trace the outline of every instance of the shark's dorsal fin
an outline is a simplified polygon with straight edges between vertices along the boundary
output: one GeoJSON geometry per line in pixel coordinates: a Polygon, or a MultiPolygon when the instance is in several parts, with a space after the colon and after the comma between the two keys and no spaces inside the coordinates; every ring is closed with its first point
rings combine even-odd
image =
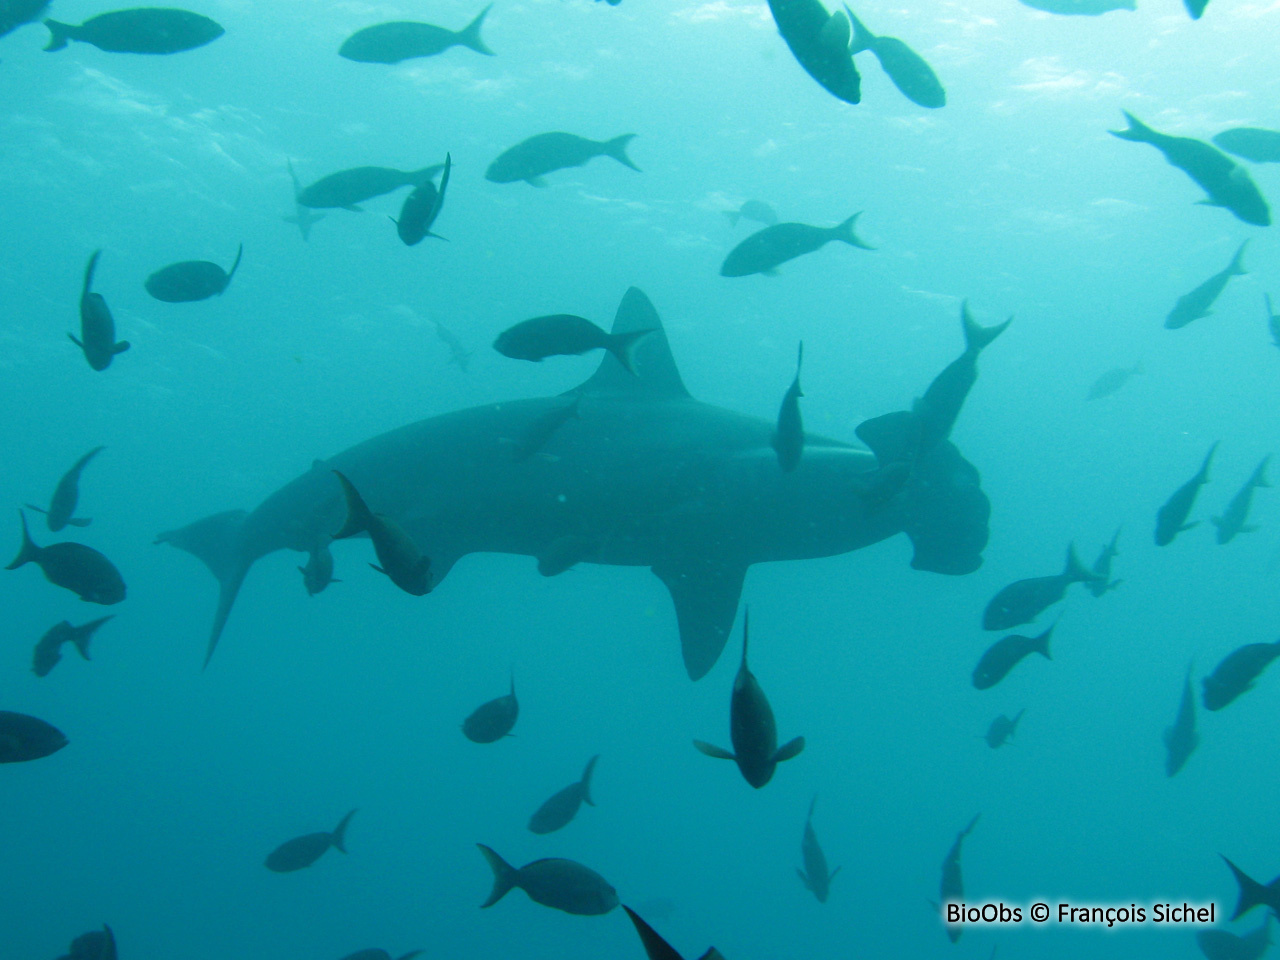
{"type": "Polygon", "coordinates": [[[679,374],[660,318],[648,297],[636,287],[630,287],[625,294],[615,316],[611,333],[616,334],[648,329],[654,331],[637,342],[631,354],[636,373],[629,373],[613,354],[607,351],[596,372],[579,388],[580,392],[602,395],[616,395],[639,399],[678,399],[690,396],[679,374]]]}

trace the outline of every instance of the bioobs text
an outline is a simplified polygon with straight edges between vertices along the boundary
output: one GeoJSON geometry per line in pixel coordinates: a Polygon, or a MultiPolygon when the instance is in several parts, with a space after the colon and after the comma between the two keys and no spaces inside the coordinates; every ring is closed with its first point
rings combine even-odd
{"type": "Polygon", "coordinates": [[[954,902],[946,904],[942,912],[944,922],[949,925],[1017,924],[1028,918],[1037,924],[1052,921],[1062,924],[1095,925],[1108,927],[1151,924],[1206,925],[1216,922],[1216,903],[1194,906],[1188,903],[1156,903],[1145,906],[1134,904],[1110,906],[1079,906],[1066,902],[1057,903],[1052,911],[1045,902],[1038,902],[1028,907],[1001,902],[977,904],[954,902]]]}

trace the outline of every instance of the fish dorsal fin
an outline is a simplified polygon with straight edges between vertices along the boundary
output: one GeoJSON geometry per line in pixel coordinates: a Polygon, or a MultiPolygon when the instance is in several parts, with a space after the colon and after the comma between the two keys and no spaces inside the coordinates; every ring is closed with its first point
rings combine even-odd
{"type": "Polygon", "coordinates": [[[596,372],[578,389],[587,393],[659,400],[689,398],[689,394],[679,374],[661,321],[649,298],[637,288],[631,287],[626,292],[618,308],[611,331],[614,335],[648,329],[654,331],[636,343],[631,355],[636,373],[629,373],[611,352],[607,351],[596,372]]]}

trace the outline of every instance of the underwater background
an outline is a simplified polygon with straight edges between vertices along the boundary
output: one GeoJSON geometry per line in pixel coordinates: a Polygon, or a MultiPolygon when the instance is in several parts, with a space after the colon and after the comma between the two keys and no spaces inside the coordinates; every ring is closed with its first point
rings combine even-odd
{"type": "MultiPolygon", "coordinates": [[[[1178,777],[1166,778],[1161,733],[1174,719],[1188,662],[1198,680],[1236,646],[1276,639],[1280,512],[1268,489],[1254,498],[1255,533],[1218,547],[1208,522],[1280,438],[1275,412],[1280,355],[1267,332],[1264,292],[1280,300],[1280,250],[1274,235],[1195,201],[1202,193],[1154,150],[1109,136],[1127,109],[1161,132],[1206,139],[1229,126],[1280,126],[1280,3],[1214,0],[1198,22],[1173,0],[1093,17],[1055,17],[1006,0],[859,5],[870,29],[902,38],[934,66],[949,95],[943,110],[914,107],[862,53],[863,103],[831,98],[794,61],[763,2],[498,0],[483,27],[492,58],[462,48],[395,67],[347,62],[335,50],[354,29],[397,17],[462,27],[480,4],[203,0],[189,5],[227,28],[217,43],[171,57],[114,56],[82,43],[47,55],[38,24],[0,38],[0,306],[0,504],[44,503],[59,475],[88,448],[107,446],[81,480],[79,539],[107,553],[130,585],[127,603],[102,612],[43,582],[33,566],[0,576],[2,707],[54,722],[72,744],[49,759],[0,768],[0,955],[52,959],[74,935],[110,922],[124,958],[336,959],[366,946],[452,959],[641,957],[624,917],[569,917],[514,894],[481,913],[493,877],[473,845],[487,843],[515,865],[554,855],[591,865],[687,957],[714,943],[726,957],[988,957],[1198,957],[1192,928],[987,927],[950,946],[934,909],[941,863],[958,830],[981,812],[962,854],[969,901],[1209,902],[1228,915],[1237,891],[1219,852],[1264,882],[1280,871],[1276,677],[1224,711],[1199,717],[1201,745],[1178,777]],[[759,793],[691,747],[693,737],[724,744],[741,625],[712,673],[693,684],[682,669],[674,613],[663,585],[643,569],[586,565],[543,579],[527,556],[471,555],[426,599],[400,594],[365,566],[367,543],[336,544],[339,583],[312,599],[299,585],[300,554],[273,553],[248,577],[214,662],[200,669],[217,586],[194,558],[152,543],[156,535],[222,509],[250,508],[319,459],[408,422],[480,403],[565,392],[591,375],[599,355],[516,364],[489,348],[499,331],[536,314],[578,313],[606,326],[628,285],[652,298],[694,397],[772,422],[804,340],[805,429],[850,442],[860,421],[907,405],[961,349],[960,301],[985,325],[1016,317],[988,351],[952,439],[979,471],[993,508],[984,566],[964,578],[912,571],[905,536],[839,557],[753,566],[742,594],[752,613],[751,667],[771,699],[782,741],[803,733],[808,748],[759,793]],[[1035,657],[990,691],[972,689],[972,665],[995,636],[979,627],[984,603],[1009,581],[1058,572],[1071,540],[1088,563],[1119,526],[1118,588],[1095,600],[1077,585],[1027,633],[1060,619],[1050,662],[1035,657]],[[303,182],[365,163],[410,170],[441,162],[449,151],[454,169],[436,240],[406,248],[387,222],[399,195],[327,213],[304,243],[294,225],[289,159],[303,182]],[[829,226],[861,210],[858,231],[873,253],[834,243],[769,277],[721,278],[718,263],[755,226],[723,215],[754,197],[787,219],[829,226]],[[637,174],[605,158],[551,176],[547,189],[485,181],[485,166],[512,143],[551,129],[603,140],[630,132],[637,174]],[[133,349],[96,374],[70,344],[85,259],[102,247],[95,283],[133,349]],[[229,263],[242,242],[245,258],[226,294],[197,304],[157,303],[141,280],[175,259],[229,263]],[[265,871],[262,858],[287,837],[329,828],[355,806],[347,847],[290,876],[265,871]],[[51,677],[31,674],[31,647],[51,623],[111,614],[85,663],[69,649],[51,677]],[[591,807],[549,837],[527,832],[528,815],[599,752],[591,807]],[[1247,275],[1230,282],[1211,316],[1175,332],[1161,326],[1175,299],[1223,267],[1245,238],[1247,275]],[[1151,542],[1155,510],[1222,441],[1189,530],[1164,549],[1151,542]],[[512,738],[481,747],[457,729],[477,704],[504,693],[512,670],[522,710],[512,738]],[[795,878],[806,809],[817,793],[814,826],[837,877],[822,905],[795,878]],[[1027,708],[1013,743],[993,751],[980,740],[993,716],[1027,708]],[[1143,370],[1112,397],[1084,399],[1100,373],[1141,363],[1143,370]],[[438,321],[474,353],[463,371],[434,330],[438,321]]],[[[55,0],[48,14],[75,24],[111,6],[55,0]]],[[[1263,194],[1280,197],[1280,166],[1250,167],[1263,194]]],[[[29,516],[38,543],[68,539],[29,516]]]]}

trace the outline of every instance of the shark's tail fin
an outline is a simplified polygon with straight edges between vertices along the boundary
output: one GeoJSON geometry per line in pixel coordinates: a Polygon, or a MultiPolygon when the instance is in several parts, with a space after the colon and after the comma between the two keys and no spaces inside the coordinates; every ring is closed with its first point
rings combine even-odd
{"type": "Polygon", "coordinates": [[[489,3],[467,26],[457,33],[457,42],[481,54],[493,56],[494,52],[486,46],[481,37],[480,30],[482,23],[493,5],[489,3]]]}
{"type": "Polygon", "coordinates": [[[627,154],[626,149],[630,142],[637,135],[633,134],[625,134],[605,142],[602,146],[604,154],[612,157],[624,165],[636,171],[641,172],[627,154]]]}

